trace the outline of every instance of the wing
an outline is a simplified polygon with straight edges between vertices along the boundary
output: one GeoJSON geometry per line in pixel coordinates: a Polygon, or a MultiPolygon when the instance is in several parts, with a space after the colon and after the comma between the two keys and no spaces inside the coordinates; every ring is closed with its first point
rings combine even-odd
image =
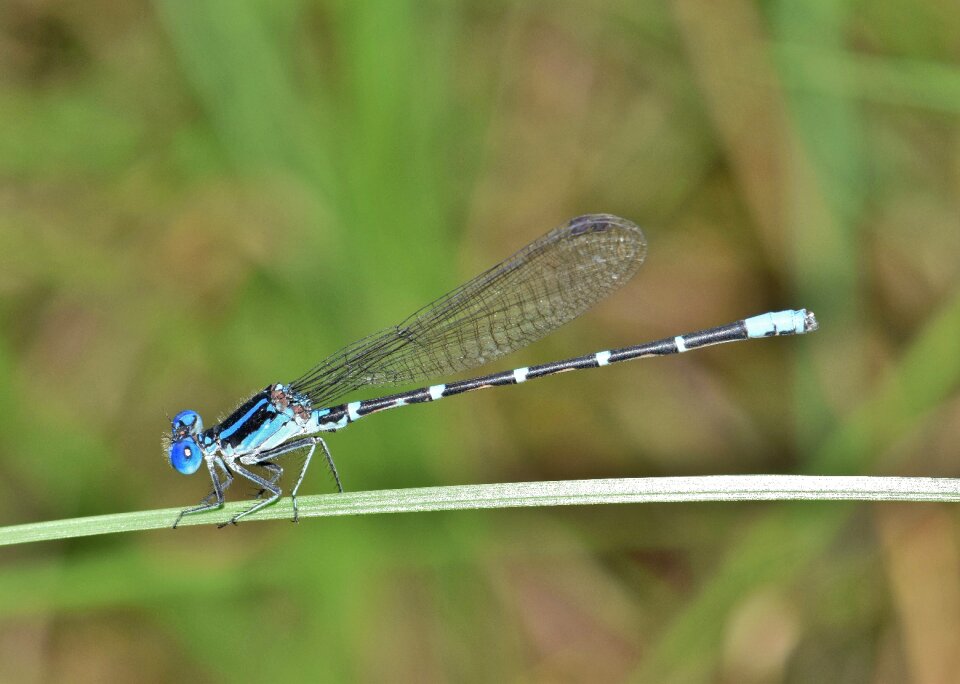
{"type": "Polygon", "coordinates": [[[526,346],[573,319],[634,276],[646,256],[647,244],[641,229],[630,221],[611,215],[597,214],[578,217],[544,235],[497,265],[407,317],[402,323],[361,339],[331,355],[291,385],[293,390],[309,397],[315,407],[329,406],[345,394],[364,386],[418,382],[452,375],[481,365],[526,346]]]}

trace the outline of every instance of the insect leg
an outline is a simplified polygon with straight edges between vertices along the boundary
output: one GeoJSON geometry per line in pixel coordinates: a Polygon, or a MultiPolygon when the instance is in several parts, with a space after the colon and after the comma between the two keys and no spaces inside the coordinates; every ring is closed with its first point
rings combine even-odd
{"type": "Polygon", "coordinates": [[[213,491],[201,500],[200,504],[194,507],[182,510],[178,516],[173,526],[174,530],[184,515],[190,514],[221,507],[224,502],[224,490],[232,484],[233,477],[220,456],[217,456],[213,462],[209,461],[207,463],[208,470],[213,484],[213,491]],[[223,470],[225,477],[222,484],[216,471],[216,467],[220,467],[223,470]],[[216,501],[210,502],[214,497],[216,501]]]}

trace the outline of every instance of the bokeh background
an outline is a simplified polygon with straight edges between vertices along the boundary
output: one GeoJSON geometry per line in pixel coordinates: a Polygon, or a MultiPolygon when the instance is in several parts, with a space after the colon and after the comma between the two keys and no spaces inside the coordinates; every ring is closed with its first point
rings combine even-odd
{"type": "MultiPolygon", "coordinates": [[[[596,210],[624,215],[646,227],[649,261],[634,282],[575,323],[498,365],[497,370],[672,335],[772,309],[810,307],[823,326],[815,336],[737,345],[556,378],[377,416],[329,439],[349,490],[552,479],[758,472],[959,476],[960,468],[960,5],[953,0],[578,2],[136,2],[8,0],[0,5],[0,521],[5,524],[194,504],[209,488],[203,476],[182,478],[160,451],[170,414],[193,407],[211,423],[255,389],[294,377],[338,347],[393,322],[572,216],[596,210]]],[[[960,527],[955,506],[768,503],[621,506],[374,516],[128,534],[5,548],[0,555],[0,681],[722,681],[951,682],[960,666],[960,527]]],[[[333,485],[317,465],[304,493],[329,492],[333,485]]]]}

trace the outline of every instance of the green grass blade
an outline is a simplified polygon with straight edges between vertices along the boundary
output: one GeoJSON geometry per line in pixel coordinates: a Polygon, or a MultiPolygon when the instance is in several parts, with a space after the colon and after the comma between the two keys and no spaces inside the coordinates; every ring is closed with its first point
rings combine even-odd
{"type": "MultiPolygon", "coordinates": [[[[595,504],[717,501],[826,500],[960,502],[960,479],[849,476],[747,475],[605,479],[514,483],[418,488],[307,496],[299,499],[300,518],[365,514],[595,504]]],[[[24,524],[0,528],[0,545],[165,528],[177,518],[179,508],[145,511],[24,524]]],[[[251,504],[245,501],[231,503],[214,512],[185,517],[180,523],[184,526],[225,522],[251,504]]],[[[291,499],[286,498],[277,504],[248,517],[247,521],[292,518],[291,499]]]]}

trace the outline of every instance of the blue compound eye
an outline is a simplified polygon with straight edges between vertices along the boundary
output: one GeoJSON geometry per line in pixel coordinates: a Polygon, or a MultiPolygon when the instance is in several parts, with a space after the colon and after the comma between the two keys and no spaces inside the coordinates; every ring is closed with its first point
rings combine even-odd
{"type": "Polygon", "coordinates": [[[197,412],[190,410],[184,410],[177,414],[171,421],[171,431],[174,439],[189,435],[195,435],[199,433],[203,430],[202,420],[197,412]]]}
{"type": "Polygon", "coordinates": [[[170,461],[172,466],[178,471],[187,475],[192,474],[197,471],[203,461],[203,453],[196,441],[191,438],[184,438],[174,442],[170,448],[170,461]]]}

